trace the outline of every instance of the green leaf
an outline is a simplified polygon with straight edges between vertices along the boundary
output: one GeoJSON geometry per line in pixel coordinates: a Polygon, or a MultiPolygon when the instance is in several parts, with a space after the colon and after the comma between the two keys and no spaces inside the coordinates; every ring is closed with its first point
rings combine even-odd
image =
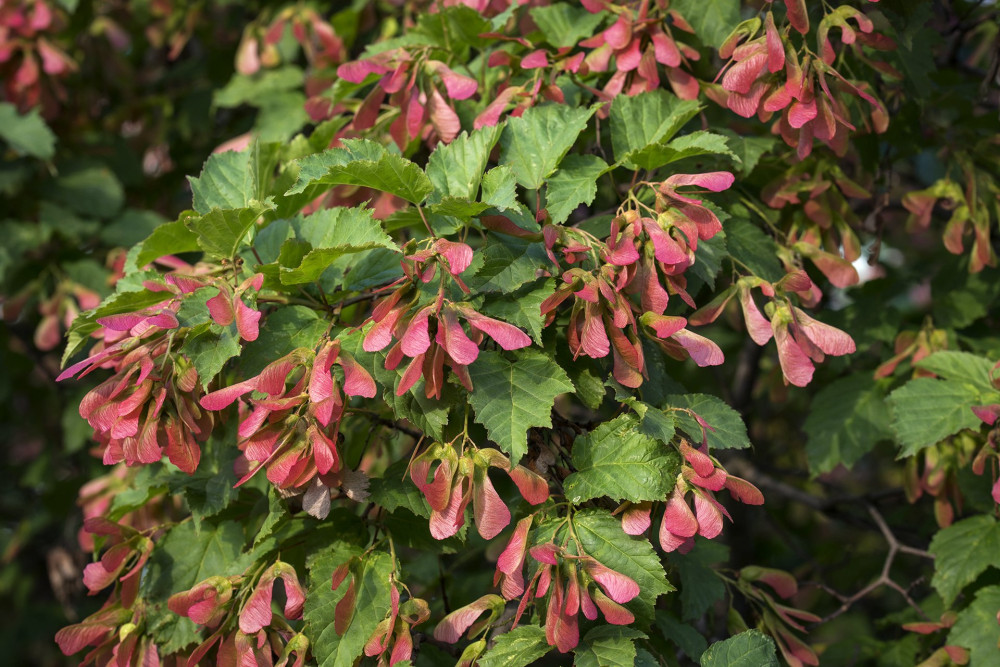
{"type": "MultiPolygon", "coordinates": [[[[726,244],[726,236],[724,232],[720,232],[708,240],[700,240],[695,255],[695,263],[690,269],[693,275],[701,280],[714,290],[716,277],[721,269],[723,260],[728,256],[726,244]]],[[[689,292],[692,289],[689,281],[689,292]]]]}
{"type": "Polygon", "coordinates": [[[740,158],[731,150],[724,136],[704,131],[697,131],[674,139],[667,144],[657,143],[637,152],[630,153],[628,157],[630,162],[642,168],[653,169],[687,158],[703,155],[723,155],[729,157],[739,163],[740,158]]]}
{"type": "Polygon", "coordinates": [[[394,370],[385,369],[385,354],[365,352],[361,344],[367,329],[350,332],[344,332],[338,337],[342,344],[344,351],[351,353],[359,363],[365,367],[378,383],[384,387],[383,399],[396,418],[409,420],[413,425],[432,437],[439,439],[443,437],[444,426],[448,423],[450,406],[457,400],[458,392],[454,385],[446,383],[443,388],[441,400],[425,397],[425,382],[423,377],[409,390],[400,396],[396,395],[396,387],[400,378],[405,371],[407,364],[402,364],[394,370]]]}
{"type": "Polygon", "coordinates": [[[0,104],[0,137],[4,140],[18,153],[46,160],[53,158],[55,149],[56,137],[41,117],[38,108],[31,109],[25,115],[20,115],[14,105],[5,102],[0,104]]]}
{"type": "Polygon", "coordinates": [[[714,643],[701,655],[701,667],[779,667],[774,641],[758,630],[748,630],[726,640],[714,643]]]}
{"type": "Polygon", "coordinates": [[[457,218],[463,221],[468,221],[490,208],[489,204],[470,200],[465,198],[447,196],[438,203],[429,205],[427,211],[435,215],[445,216],[457,218]]]}
{"type": "Polygon", "coordinates": [[[723,401],[715,396],[700,394],[669,395],[664,403],[668,407],[688,409],[699,415],[713,430],[703,429],[691,415],[681,410],[673,411],[679,427],[698,443],[702,441],[703,431],[707,431],[706,435],[711,449],[742,449],[750,446],[746,427],[740,415],[723,401]]]}
{"type": "Polygon", "coordinates": [[[241,209],[250,207],[253,201],[260,199],[260,194],[256,164],[256,150],[249,148],[239,152],[228,151],[211,155],[205,163],[199,177],[188,177],[193,197],[193,207],[198,213],[207,214],[213,209],[241,209]]]}
{"type": "Polygon", "coordinates": [[[979,590],[976,594],[975,601],[960,613],[948,636],[947,644],[960,646],[970,650],[970,664],[975,666],[995,664],[1000,653],[1000,625],[997,621],[997,612],[1000,607],[1000,586],[993,585],[979,590]]]}
{"type": "Polygon", "coordinates": [[[401,459],[388,467],[381,478],[371,478],[369,488],[371,500],[389,512],[393,512],[400,508],[407,509],[416,516],[428,518],[430,514],[429,508],[422,494],[414,484],[410,483],[408,471],[409,463],[408,459],[401,459]]]}
{"type": "Polygon", "coordinates": [[[331,264],[342,256],[376,248],[397,249],[392,239],[384,232],[380,223],[373,218],[371,209],[363,207],[351,208],[338,207],[320,210],[306,217],[295,226],[297,240],[308,242],[311,247],[301,258],[295,257],[296,263],[291,266],[281,265],[280,280],[285,286],[316,281],[331,264]]]}
{"type": "Polygon", "coordinates": [[[584,131],[591,116],[596,112],[596,108],[574,108],[563,105],[550,104],[529,108],[521,117],[508,119],[500,139],[501,149],[500,164],[510,166],[514,172],[518,184],[525,188],[537,190],[556,169],[566,154],[576,141],[580,133],[584,131]]]}
{"type": "Polygon", "coordinates": [[[236,256],[241,246],[246,245],[248,234],[260,216],[266,211],[273,210],[274,204],[269,200],[266,202],[252,201],[247,208],[231,209],[222,209],[216,208],[200,217],[186,219],[185,225],[197,236],[198,244],[205,252],[214,257],[230,260],[236,256]]]}
{"type": "Polygon", "coordinates": [[[290,515],[280,495],[274,487],[270,487],[267,494],[268,504],[268,513],[256,534],[254,538],[254,546],[257,547],[266,539],[271,536],[274,531],[281,523],[287,519],[290,515]]]}
{"type": "Polygon", "coordinates": [[[743,136],[729,130],[719,130],[729,138],[729,145],[738,157],[741,164],[742,175],[749,175],[754,169],[763,155],[769,152],[777,144],[777,139],[773,137],[749,136],[743,136]]]}
{"type": "Polygon", "coordinates": [[[516,192],[516,179],[513,171],[508,165],[500,165],[485,173],[482,183],[482,202],[487,203],[502,212],[517,207],[516,192]]]}
{"type": "Polygon", "coordinates": [[[468,6],[458,5],[443,8],[435,13],[420,12],[416,29],[409,31],[413,36],[428,38],[431,43],[446,49],[455,62],[468,62],[468,56],[471,46],[479,49],[483,48],[485,39],[480,35],[491,31],[490,21],[468,6]]]}
{"type": "Polygon", "coordinates": [[[497,637],[493,646],[481,656],[477,663],[481,667],[525,667],[533,663],[553,648],[546,642],[545,631],[541,626],[523,625],[497,637]]]}
{"type": "Polygon", "coordinates": [[[254,75],[235,74],[224,87],[215,91],[213,98],[214,104],[220,107],[229,108],[236,107],[246,103],[255,106],[260,106],[262,96],[277,94],[301,87],[304,82],[304,74],[299,67],[286,65],[267,70],[262,70],[254,75]]]}
{"type": "Polygon", "coordinates": [[[673,643],[689,657],[697,663],[707,647],[707,642],[703,635],[692,626],[681,622],[672,615],[662,610],[658,610],[656,614],[656,624],[665,639],[673,643]]]}
{"type": "Polygon", "coordinates": [[[583,8],[564,2],[560,2],[545,6],[529,9],[531,16],[549,44],[556,47],[572,47],[582,40],[593,36],[595,30],[602,22],[606,15],[605,11],[593,14],[583,8]]]}
{"type": "Polygon", "coordinates": [[[996,391],[989,379],[995,362],[984,357],[965,352],[944,350],[932,354],[917,362],[916,366],[939,376],[943,379],[970,384],[981,391],[989,392],[996,391]]]}
{"type": "Polygon", "coordinates": [[[483,314],[503,320],[526,330],[532,337],[536,344],[542,345],[541,337],[544,326],[544,318],[541,314],[540,309],[541,303],[555,291],[555,280],[550,278],[542,280],[535,284],[526,284],[516,291],[509,294],[505,294],[502,298],[487,300],[479,310],[483,314]]]}
{"type": "Polygon", "coordinates": [[[551,264],[546,254],[543,244],[496,233],[490,233],[485,244],[481,247],[478,254],[483,258],[482,265],[474,276],[466,280],[469,287],[476,291],[485,292],[512,292],[529,281],[535,280],[539,269],[551,264]]]}
{"type": "Polygon", "coordinates": [[[640,647],[636,649],[636,658],[634,663],[634,667],[660,667],[660,663],[658,659],[652,655],[649,651],[640,647]]]}
{"type": "Polygon", "coordinates": [[[189,509],[196,529],[200,530],[201,521],[222,511],[239,495],[240,489],[234,487],[238,479],[233,469],[236,453],[230,444],[236,439],[231,435],[236,424],[227,424],[214,432],[206,443],[202,444],[202,456],[197,470],[191,475],[178,471],[173,472],[167,479],[170,494],[182,494],[189,509]]]}
{"type": "Polygon", "coordinates": [[[664,90],[644,92],[634,96],[618,95],[611,105],[610,118],[612,144],[616,160],[633,168],[632,160],[639,157],[644,149],[670,140],[702,107],[694,100],[681,100],[664,90]]]}
{"type": "Polygon", "coordinates": [[[600,425],[593,431],[575,439],[572,451],[572,462],[577,471],[569,476],[564,483],[566,497],[574,504],[595,498],[606,496],[617,502],[626,501],[663,500],[672,489],[680,463],[679,458],[673,450],[669,450],[652,438],[637,431],[639,419],[631,415],[624,415],[600,425]]]}
{"type": "Polygon", "coordinates": [[[604,625],[593,628],[584,635],[580,643],[575,650],[574,667],[633,667],[636,657],[635,639],[647,637],[644,633],[630,627],[604,625]]]}
{"type": "Polygon", "coordinates": [[[740,22],[740,0],[675,0],[671,5],[671,9],[676,11],[688,21],[695,33],[706,45],[719,48],[732,31],[740,22]]]}
{"type": "Polygon", "coordinates": [[[297,160],[300,170],[296,184],[284,194],[291,195],[301,193],[310,185],[332,186],[337,185],[355,185],[367,187],[393,194],[415,204],[420,203],[435,189],[430,180],[416,164],[396,154],[390,152],[380,145],[368,140],[344,140],[344,148],[335,148],[297,160]]]}
{"type": "MultiPolygon", "coordinates": [[[[100,239],[110,246],[121,246],[128,247],[140,244],[152,234],[161,226],[167,223],[166,219],[158,213],[154,211],[131,208],[127,208],[111,222],[100,229],[100,239]]],[[[184,252],[185,250],[174,249],[174,253],[184,252]]],[[[197,245],[192,248],[197,251],[197,245]]]]}
{"type": "Polygon", "coordinates": [[[48,197],[78,214],[98,218],[111,218],[120,211],[124,202],[124,188],[118,179],[110,169],[102,164],[88,164],[64,169],[53,185],[47,190],[48,197]]]}
{"type": "Polygon", "coordinates": [[[631,578],[639,585],[640,594],[626,605],[634,611],[640,623],[652,622],[654,605],[659,595],[673,591],[674,587],[668,582],[659,558],[648,540],[643,537],[628,536],[622,529],[620,520],[605,510],[589,509],[577,512],[573,519],[573,526],[585,552],[606,566],[631,578]]]}
{"type": "Polygon", "coordinates": [[[888,381],[875,381],[869,371],[836,380],[819,391],[812,400],[803,428],[808,437],[806,444],[806,452],[811,473],[815,475],[827,472],[842,464],[849,468],[881,440],[891,438],[893,433],[888,427],[889,413],[885,400],[888,381]]]}
{"type": "Polygon", "coordinates": [[[469,134],[463,133],[457,137],[449,144],[440,143],[428,159],[426,174],[436,190],[430,199],[431,203],[437,203],[447,196],[463,198],[475,200],[492,150],[500,136],[500,126],[483,127],[469,134]]]}
{"type": "Polygon", "coordinates": [[[629,404],[637,414],[640,420],[638,428],[640,432],[665,444],[670,444],[674,436],[676,428],[675,412],[666,412],[638,400],[630,400],[629,404]]]}
{"type": "Polygon", "coordinates": [[[117,521],[126,514],[134,511],[146,505],[149,500],[168,491],[168,476],[163,466],[154,464],[140,467],[131,480],[129,487],[115,494],[112,499],[110,511],[107,515],[110,520],[117,521]]]}
{"type": "Polygon", "coordinates": [[[725,596],[726,591],[725,586],[712,565],[725,562],[729,557],[729,547],[718,542],[696,537],[694,549],[684,555],[676,551],[667,554],[668,561],[675,567],[680,578],[680,596],[684,621],[692,621],[698,619],[719,600],[725,596]]]}
{"type": "Polygon", "coordinates": [[[223,328],[216,325],[206,325],[200,325],[200,331],[195,331],[185,339],[180,352],[189,358],[198,373],[198,378],[203,388],[206,388],[222,369],[227,361],[240,354],[240,347],[238,334],[234,334],[235,325],[223,328]]]}
{"type": "Polygon", "coordinates": [[[524,350],[516,354],[514,363],[495,351],[483,351],[469,369],[474,388],[468,399],[476,414],[476,421],[485,426],[491,439],[510,455],[514,462],[519,462],[527,450],[527,432],[530,427],[551,427],[551,411],[556,395],[573,391],[573,386],[564,370],[549,357],[533,350],[524,350]]]}
{"type": "Polygon", "coordinates": [[[609,169],[608,165],[599,157],[592,155],[569,155],[563,161],[557,173],[549,179],[546,190],[546,208],[551,217],[553,223],[560,224],[566,221],[569,216],[579,205],[592,203],[597,193],[597,179],[609,169]]]}
{"type": "Polygon", "coordinates": [[[143,576],[143,595],[147,602],[147,629],[162,641],[161,650],[175,652],[198,640],[198,629],[190,619],[175,615],[166,608],[167,598],[174,593],[183,591],[212,576],[226,576],[242,574],[253,560],[242,552],[244,537],[242,526],[233,520],[217,523],[206,521],[201,523],[200,531],[191,521],[176,525],[157,543],[143,576]]]}
{"type": "Polygon", "coordinates": [[[935,534],[928,549],[935,557],[935,570],[931,583],[941,596],[946,606],[950,606],[960,592],[990,566],[1000,568],[1000,525],[992,516],[981,514],[957,522],[935,534]]]}
{"type": "Polygon", "coordinates": [[[931,279],[931,289],[933,294],[947,294],[947,298],[933,299],[930,311],[936,326],[941,328],[964,329],[991,312],[993,305],[1000,297],[1000,270],[988,267],[977,273],[969,273],[965,262],[956,258],[950,262],[944,263],[931,279]]]}
{"type": "Polygon", "coordinates": [[[311,308],[297,305],[281,306],[269,314],[260,327],[260,334],[257,340],[247,344],[240,358],[241,369],[246,377],[251,377],[260,373],[266,365],[300,347],[314,348],[329,325],[328,321],[311,308]]]}
{"type": "Polygon", "coordinates": [[[980,404],[980,393],[970,385],[950,380],[939,380],[931,378],[916,378],[889,394],[888,402],[892,415],[891,426],[901,447],[900,456],[910,456],[964,429],[978,430],[982,422],[971,410],[971,406],[980,404]]]}
{"type": "Polygon", "coordinates": [[[348,586],[345,581],[336,591],[330,590],[333,569],[353,556],[362,554],[360,549],[337,542],[331,549],[319,552],[309,563],[309,591],[306,597],[304,616],[307,634],[311,639],[310,648],[320,667],[350,667],[361,654],[366,643],[379,623],[387,616],[390,605],[389,578],[393,571],[392,560],[388,554],[376,551],[367,553],[360,561],[358,577],[355,583],[356,599],[353,617],[343,636],[338,636],[334,628],[334,618],[336,605],[346,592],[348,586]]]}
{"type": "Polygon", "coordinates": [[[778,250],[774,240],[749,221],[741,218],[737,218],[730,221],[724,226],[726,234],[726,243],[729,254],[736,260],[746,266],[756,275],[770,282],[776,282],[786,275],[778,258],[778,250]]]}
{"type": "Polygon", "coordinates": [[[607,388],[597,372],[583,363],[573,363],[570,367],[568,373],[574,386],[574,392],[579,400],[588,407],[594,410],[599,409],[607,392],[607,388]]]}
{"type": "MultiPolygon", "coordinates": [[[[396,394],[395,387],[406,366],[402,365],[394,371],[388,371],[383,368],[375,374],[376,379],[385,386],[382,398],[396,417],[407,420],[422,431],[433,438],[440,439],[444,437],[444,427],[448,424],[450,404],[455,395],[453,385],[446,385],[443,389],[441,400],[425,397],[425,379],[421,379],[408,391],[401,396],[396,394]]],[[[385,358],[380,356],[380,365],[385,358]]]]}

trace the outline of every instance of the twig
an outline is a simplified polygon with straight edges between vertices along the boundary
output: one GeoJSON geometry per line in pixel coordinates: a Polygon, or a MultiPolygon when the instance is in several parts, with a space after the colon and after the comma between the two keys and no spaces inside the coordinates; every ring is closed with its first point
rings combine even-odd
{"type": "Polygon", "coordinates": [[[830,593],[841,601],[841,606],[836,610],[822,619],[822,623],[828,622],[849,610],[852,605],[872,592],[884,585],[898,592],[912,609],[913,608],[922,618],[930,620],[918,604],[913,600],[908,591],[893,580],[890,575],[890,571],[896,557],[897,553],[901,552],[926,558],[933,559],[933,555],[925,551],[901,544],[894,535],[882,516],[872,504],[866,504],[869,512],[888,544],[889,548],[879,577],[849,597],[837,593],[824,585],[823,589],[830,593]]]}
{"type": "Polygon", "coordinates": [[[409,427],[392,420],[384,418],[366,410],[356,408],[351,411],[360,414],[368,418],[374,422],[388,427],[410,436],[415,439],[421,438],[424,434],[420,431],[414,428],[409,427]]]}

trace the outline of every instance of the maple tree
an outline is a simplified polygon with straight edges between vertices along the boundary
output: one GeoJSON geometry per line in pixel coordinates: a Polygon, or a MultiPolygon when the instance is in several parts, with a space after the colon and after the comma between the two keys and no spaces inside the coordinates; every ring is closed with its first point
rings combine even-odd
{"type": "Polygon", "coordinates": [[[999,213],[997,9],[975,1],[512,0],[357,2],[344,6],[156,2],[130,9],[103,2],[21,0],[0,6],[1,134],[5,245],[0,251],[0,305],[3,315],[5,472],[22,480],[5,509],[4,560],[12,565],[0,588],[16,608],[52,621],[17,624],[22,655],[39,663],[106,665],[640,665],[993,664],[1000,655],[1000,525],[1000,340],[996,337],[999,273],[992,232],[999,213]],[[44,553],[52,600],[37,576],[37,553],[44,553]]]}

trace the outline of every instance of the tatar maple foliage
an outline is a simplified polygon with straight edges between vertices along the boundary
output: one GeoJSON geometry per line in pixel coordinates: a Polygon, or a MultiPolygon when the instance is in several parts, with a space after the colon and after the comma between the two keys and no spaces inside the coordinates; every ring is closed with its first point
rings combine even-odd
{"type": "MultiPolygon", "coordinates": [[[[996,125],[997,37],[993,3],[945,2],[670,0],[404,0],[339,6],[155,2],[141,10],[116,4],[21,0],[0,6],[0,192],[9,246],[0,250],[0,312],[11,329],[3,363],[31,370],[24,386],[0,384],[10,406],[11,465],[27,465],[63,433],[67,451],[16,474],[42,497],[72,475],[95,472],[79,492],[79,547],[93,554],[89,564],[47,544],[44,560],[69,616],[74,583],[99,600],[55,635],[58,649],[91,665],[318,665],[739,664],[997,664],[996,507],[1000,500],[1000,379],[995,224],[1000,218],[996,125]],[[30,418],[17,413],[41,388],[52,394],[30,418]],[[65,334],[64,371],[53,354],[65,334]]],[[[4,563],[14,562],[36,523],[10,524],[4,563]]]]}

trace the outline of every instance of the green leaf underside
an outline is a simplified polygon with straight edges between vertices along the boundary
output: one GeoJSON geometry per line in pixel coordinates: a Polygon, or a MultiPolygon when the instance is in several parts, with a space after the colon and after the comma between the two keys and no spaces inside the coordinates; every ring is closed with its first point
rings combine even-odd
{"type": "Polygon", "coordinates": [[[776,667],[780,664],[777,658],[775,645],[772,639],[758,630],[748,630],[726,640],[712,644],[701,656],[701,667],[776,667]]]}
{"type": "Polygon", "coordinates": [[[997,611],[1000,607],[1000,586],[995,585],[977,590],[974,602],[960,613],[948,636],[947,643],[970,649],[970,664],[974,666],[995,664],[1000,653],[1000,625],[997,621],[997,611]]]}
{"type": "Polygon", "coordinates": [[[529,108],[520,118],[509,118],[500,139],[501,149],[500,163],[511,167],[516,177],[517,183],[526,189],[537,190],[554,171],[585,128],[596,108],[569,108],[563,105],[551,104],[529,108]]]}
{"type": "Polygon", "coordinates": [[[636,657],[636,648],[634,640],[647,637],[644,633],[630,627],[603,625],[592,629],[583,636],[580,643],[575,650],[574,667],[633,667],[636,657]]]}
{"type": "Polygon", "coordinates": [[[551,359],[537,351],[527,350],[516,354],[516,361],[509,360],[497,352],[483,351],[469,369],[474,389],[468,399],[476,414],[476,421],[485,426],[491,439],[517,463],[527,451],[527,432],[530,427],[551,427],[551,411],[556,396],[573,391],[573,386],[564,370],[551,359]]]}
{"type": "Polygon", "coordinates": [[[702,394],[681,394],[668,396],[665,402],[666,406],[691,410],[700,416],[713,430],[703,429],[689,413],[681,410],[673,411],[678,427],[695,440],[696,444],[701,442],[703,430],[705,431],[710,449],[742,449],[751,446],[745,425],[739,414],[720,399],[714,396],[702,394]]]}
{"type": "Polygon", "coordinates": [[[648,540],[642,537],[629,536],[622,530],[620,520],[605,510],[587,509],[576,513],[573,520],[574,528],[585,552],[606,566],[631,578],[639,585],[640,593],[634,600],[626,604],[635,614],[640,624],[652,621],[655,601],[660,595],[675,590],[667,579],[659,558],[648,540]]]}
{"type": "Polygon", "coordinates": [[[916,378],[889,394],[888,402],[892,415],[891,427],[901,447],[900,456],[910,456],[964,429],[978,429],[982,422],[969,408],[980,403],[980,393],[975,387],[957,381],[928,378],[916,378]]]}
{"type": "Polygon", "coordinates": [[[285,194],[290,195],[301,193],[310,185],[354,185],[368,187],[395,195],[414,204],[420,204],[435,188],[420,168],[414,163],[369,140],[344,140],[342,148],[336,148],[302,158],[298,162],[300,169],[298,180],[285,194]]]}
{"type": "Polygon", "coordinates": [[[538,626],[522,625],[512,630],[499,636],[493,646],[481,656],[477,664],[481,667],[527,667],[554,648],[547,644],[544,628],[538,626]]]}
{"type": "Polygon", "coordinates": [[[841,464],[850,467],[869,451],[881,440],[891,438],[892,433],[888,426],[889,412],[885,402],[885,389],[888,382],[876,382],[868,372],[836,380],[819,391],[814,398],[803,428],[807,435],[806,452],[811,472],[815,475],[830,471],[841,464]]]}
{"type": "Polygon", "coordinates": [[[965,586],[976,580],[979,575],[991,566],[1000,568],[1000,525],[991,515],[977,515],[957,522],[935,534],[928,549],[935,557],[935,570],[931,583],[941,596],[946,605],[950,605],[965,586]]]}
{"type": "Polygon", "coordinates": [[[598,497],[606,496],[617,502],[624,500],[635,502],[647,500],[660,500],[666,497],[672,489],[679,462],[676,453],[638,430],[639,420],[633,416],[626,415],[605,423],[593,431],[576,439],[573,445],[572,462],[577,471],[565,479],[565,495],[575,504],[598,497]]]}
{"type": "Polygon", "coordinates": [[[335,591],[330,591],[332,571],[353,556],[361,556],[362,548],[337,542],[330,549],[317,555],[309,565],[309,591],[307,595],[304,614],[308,635],[311,639],[310,647],[320,667],[349,667],[363,651],[365,645],[377,626],[387,615],[390,605],[389,578],[392,572],[392,560],[389,555],[381,552],[370,552],[361,559],[359,579],[355,582],[356,592],[355,610],[350,624],[343,636],[338,636],[334,628],[335,606],[345,594],[348,586],[346,581],[335,591]]]}

